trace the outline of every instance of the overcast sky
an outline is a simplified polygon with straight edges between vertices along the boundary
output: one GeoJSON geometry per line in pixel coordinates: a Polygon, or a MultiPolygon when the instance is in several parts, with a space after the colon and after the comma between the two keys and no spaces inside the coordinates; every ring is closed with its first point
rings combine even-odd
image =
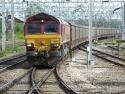
{"type": "MultiPolygon", "coordinates": [[[[24,0],[26,1],[41,2],[41,7],[43,7],[46,11],[48,13],[55,15],[64,19],[66,18],[67,19],[72,17],[73,15],[74,17],[73,19],[81,18],[86,19],[84,18],[88,16],[88,3],[85,2],[89,0],[24,0]],[[62,3],[57,3],[60,2],[62,3]],[[60,14],[59,12],[60,10],[60,14]],[[76,3],[73,3],[74,2],[76,3]]],[[[108,1],[106,0],[96,0],[94,1],[99,1],[101,2],[96,2],[94,3],[93,12],[94,10],[93,14],[97,16],[95,17],[101,16],[99,17],[104,17],[108,18],[108,19],[112,17],[113,18],[119,18],[121,17],[120,10],[118,10],[113,13],[113,10],[119,7],[121,7],[121,3],[118,1],[125,1],[125,0],[108,0],[111,2],[103,2],[102,4],[102,1],[108,1]]],[[[26,8],[27,7],[22,7],[24,6],[20,3],[21,4],[15,4],[15,16],[19,16],[20,17],[25,15],[21,15],[25,12],[23,12],[26,8]]],[[[10,3],[6,4],[6,10],[11,11],[10,8],[11,10],[10,5],[10,3]]],[[[22,0],[14,0],[14,2],[19,2],[17,3],[24,1],[22,0]]],[[[5,0],[5,2],[9,2],[12,0],[5,0]]],[[[1,7],[0,9],[1,11],[1,7]]]]}

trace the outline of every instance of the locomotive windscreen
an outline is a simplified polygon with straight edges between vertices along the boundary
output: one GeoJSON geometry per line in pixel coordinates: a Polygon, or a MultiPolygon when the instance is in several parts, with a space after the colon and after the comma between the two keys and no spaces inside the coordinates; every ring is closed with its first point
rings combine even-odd
{"type": "Polygon", "coordinates": [[[57,29],[59,29],[59,25],[58,24],[46,23],[44,26],[44,32],[47,33],[56,33],[60,30],[57,29]]]}
{"type": "Polygon", "coordinates": [[[41,25],[39,24],[27,24],[27,33],[30,34],[40,34],[41,32],[41,25]]]}

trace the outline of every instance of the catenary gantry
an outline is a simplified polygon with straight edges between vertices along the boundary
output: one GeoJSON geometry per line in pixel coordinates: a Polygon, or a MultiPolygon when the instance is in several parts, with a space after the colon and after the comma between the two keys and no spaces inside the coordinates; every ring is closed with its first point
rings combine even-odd
{"type": "MultiPolygon", "coordinates": [[[[35,13],[38,13],[42,11],[46,11],[45,12],[57,17],[58,17],[65,20],[69,20],[71,21],[83,19],[87,21],[89,16],[88,17],[89,11],[89,5],[88,1],[90,0],[3,0],[0,2],[0,13],[3,14],[4,12],[4,16],[6,16],[10,14],[14,14],[13,16],[17,17],[25,21],[27,12],[28,12],[27,9],[30,5],[35,4],[37,5],[35,6],[40,6],[42,7],[41,10],[35,10],[34,14],[35,13]],[[5,6],[2,8],[2,3],[4,1],[5,6]],[[13,4],[13,8],[11,7],[13,4]],[[2,9],[4,10],[2,12],[2,9]]],[[[116,19],[120,19],[122,18],[121,13],[121,7],[125,1],[123,0],[93,0],[93,18],[96,22],[96,20],[102,18],[106,18],[107,20],[116,19]],[[117,9],[119,10],[115,11],[113,11],[117,9]]],[[[11,21],[12,28],[11,26],[12,32],[13,30],[13,23],[15,22],[11,21]]],[[[14,38],[14,31],[12,35],[14,38]]],[[[14,44],[14,40],[13,38],[13,42],[14,44]]],[[[4,41],[6,40],[4,39],[3,39],[4,41]]],[[[13,20],[13,18],[11,19],[13,20]]],[[[4,20],[3,21],[4,23],[4,20]]]]}
{"type": "MultiPolygon", "coordinates": [[[[48,13],[55,16],[60,17],[62,19],[70,20],[75,19],[87,19],[88,15],[88,0],[4,0],[5,2],[5,12],[8,12],[9,15],[11,11],[11,3],[9,2],[13,1],[14,3],[14,15],[20,18],[21,19],[25,19],[26,8],[33,3],[38,3],[36,4],[42,7],[42,9],[43,9],[48,13]]],[[[124,1],[125,0],[93,0],[94,2],[94,15],[96,16],[95,20],[98,16],[98,18],[103,17],[105,17],[109,19],[113,17],[116,18],[120,17],[119,10],[115,12],[115,16],[113,13],[113,10],[116,8],[120,7],[124,1]],[[109,16],[112,14],[112,17],[109,16]]],[[[0,6],[1,7],[2,7],[2,3],[1,1],[0,6]]],[[[0,8],[0,12],[1,11],[3,10],[0,8]]],[[[40,12],[39,10],[38,12],[40,12]]]]}

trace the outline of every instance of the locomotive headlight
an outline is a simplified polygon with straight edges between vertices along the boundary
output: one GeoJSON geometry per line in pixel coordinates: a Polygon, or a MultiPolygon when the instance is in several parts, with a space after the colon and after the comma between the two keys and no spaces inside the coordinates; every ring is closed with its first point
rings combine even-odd
{"type": "Polygon", "coordinates": [[[51,41],[51,48],[55,48],[54,49],[59,47],[59,45],[57,41],[51,41]]]}
{"type": "Polygon", "coordinates": [[[32,45],[31,44],[27,44],[27,47],[31,47],[32,45]]]}
{"type": "Polygon", "coordinates": [[[57,44],[59,42],[57,41],[51,41],[51,44],[57,44]]]}
{"type": "Polygon", "coordinates": [[[51,40],[51,44],[54,44],[56,42],[52,41],[51,40]]]}
{"type": "Polygon", "coordinates": [[[44,23],[44,20],[41,20],[42,23],[44,23]]]}
{"type": "Polygon", "coordinates": [[[28,46],[26,47],[34,47],[34,43],[30,43],[26,45],[28,46]]]}

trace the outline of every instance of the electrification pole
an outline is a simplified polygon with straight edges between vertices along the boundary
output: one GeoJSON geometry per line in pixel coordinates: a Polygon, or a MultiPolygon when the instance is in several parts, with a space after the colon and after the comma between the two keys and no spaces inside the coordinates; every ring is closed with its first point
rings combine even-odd
{"type": "Polygon", "coordinates": [[[59,18],[61,18],[61,14],[60,16],[61,13],[61,11],[60,4],[61,0],[58,0],[59,4],[59,18]]]}
{"type": "Polygon", "coordinates": [[[6,47],[5,40],[6,42],[6,30],[5,17],[5,0],[2,0],[2,51],[4,51],[6,47]]]}
{"type": "Polygon", "coordinates": [[[92,65],[93,61],[92,63],[92,32],[93,34],[92,25],[92,10],[93,6],[92,8],[93,3],[92,5],[93,1],[92,3],[93,0],[89,0],[89,44],[87,48],[88,52],[88,65],[92,65]]]}
{"type": "Polygon", "coordinates": [[[14,25],[14,4],[13,0],[11,0],[11,25],[12,37],[12,48],[14,49],[15,42],[15,38],[14,25]]]}
{"type": "Polygon", "coordinates": [[[125,3],[123,1],[122,13],[122,40],[125,40],[125,3]]]}

